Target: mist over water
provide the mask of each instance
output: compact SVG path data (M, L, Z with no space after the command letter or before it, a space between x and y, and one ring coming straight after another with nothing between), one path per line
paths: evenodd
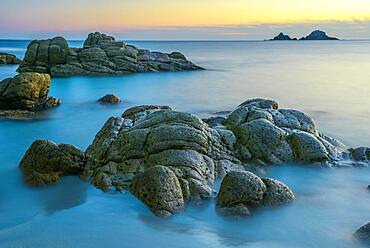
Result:
M141 104L167 104L180 111L187 111L202 117L210 116L216 112L232 110L243 101L249 98L263 97L277 100L282 107L299 109L310 114L324 133L339 139L349 146L370 146L370 41L278 42L161 42L135 41L130 43L142 48L166 52L181 51L190 59L209 70L196 72L150 73L116 77L78 77L53 79L50 95L62 99L62 105L44 113L39 120L25 121L0 120L0 247L229 247L361 247L352 237L352 232L370 220L370 191L366 188L370 181L370 169L324 169L286 165L267 168L263 175L283 181L293 190L297 198L293 204L281 207L254 211L250 217L243 219L232 219L220 217L215 212L213 199L200 206L191 206L183 213L164 220L156 218L143 204L130 194L103 193L77 178L67 176L59 185L40 189L30 188L23 184L22 178L17 167L28 146L36 139L49 139L58 143L71 143L85 150L108 117L115 115L120 115L126 108ZM28 41L0 41L0 51L8 52L23 57ZM107 106L97 104L96 100L111 92L124 100L119 106ZM0 79L15 75L17 66L1 66ZM70 46L82 46L82 41L72 41Z

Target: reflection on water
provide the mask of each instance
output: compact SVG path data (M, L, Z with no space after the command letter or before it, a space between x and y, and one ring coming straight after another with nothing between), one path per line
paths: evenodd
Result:
M222 218L215 213L213 199L200 206L190 206L184 213L165 220L158 219L140 202L129 194L103 193L74 177L68 177L56 186L38 189L26 187L17 168L19 161L29 145L36 139L50 139L58 143L70 143L85 149L108 117L121 114L128 107L140 104L167 104L180 111L189 111L203 117L211 115L224 115L247 98L264 97L276 99L284 107L291 107L303 110L311 114L324 132L342 140L345 144L370 146L369 116L370 96L370 59L370 42L307 42L303 43L267 42L133 42L138 46L155 50L165 51L178 50L184 52L190 59L211 70L198 72L142 74L119 77L78 77L53 79L51 95L62 99L62 105L43 114L45 118L34 121L22 121L0 120L0 247L208 247L362 247L352 239L351 234L360 226L369 221L370 192L366 188L370 181L369 169L319 169L307 167L289 166L274 167L267 169L264 175L281 180L292 188L298 198L293 204L279 208L254 210L252 216L245 219ZM9 42L0 41L0 49L22 56L27 41ZM97 104L96 100L111 92L124 100L119 106L108 106ZM0 67L0 78L15 75L16 66ZM76 47L82 42L73 42Z

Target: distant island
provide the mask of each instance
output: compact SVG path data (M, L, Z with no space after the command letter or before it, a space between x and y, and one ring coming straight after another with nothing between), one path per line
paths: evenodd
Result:
M340 39L333 37L329 37L324 31L318 30L314 30L316 31L311 32L308 36L300 38L299 40L334 40L338 40ZM280 33L272 39L268 40L270 41L274 41L289 40L298 40L297 38L292 38L288 35L283 34L282 32Z
M280 33L272 39L270 39L271 41L286 40L297 40L297 38L292 38L288 35L285 35L285 34L281 32L282 33Z

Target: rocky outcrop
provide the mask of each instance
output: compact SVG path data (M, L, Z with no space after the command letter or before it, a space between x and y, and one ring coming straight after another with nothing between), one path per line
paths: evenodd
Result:
M312 32L312 33L305 37L303 37L299 40L338 40L340 39L332 37L326 36L328 35L324 32L319 30L316 30Z
M20 164L20 167L25 176L26 182L32 185L38 186L50 184L58 182L62 176L69 175L80 175L82 167L84 163L85 157L83 152L74 146L65 144L58 145L52 142L44 140L37 140L29 147Z
M262 179L250 172L242 171L231 171L223 178L217 199L217 207L219 212L224 215L238 215L242 216L249 215L250 211L250 208L254 208L263 205L278 205L288 203L294 200L294 194L286 185L276 180L268 178Z
M49 96L50 81L50 77L48 74L32 73L22 73L12 78L8 78L0 82L0 113L14 113L23 112L27 111L32 113L38 111L48 109L57 106L62 102L60 100Z
M368 245L370 245L370 223L367 224L363 226L354 233L354 237L360 241Z
M122 42L117 42L114 37L96 32L97 33L90 33L84 43L83 48L70 48L66 40L61 37L45 40L35 40L30 43L27 49L24 60L18 69L18 72L34 72L47 73L53 76L93 75L118 75L141 72L176 71L198 70L202 68L190 62L181 53L175 52L169 54L140 49Z
M296 38L292 38L288 35L285 35L285 34L281 32L282 33L280 33L272 39L270 39L270 41L289 40L297 40Z
M98 100L98 102L102 103L103 104L117 104L121 102L120 98L112 94L108 94Z
M23 61L19 59L14 55L6 53L0 52L0 65L6 65L19 64Z
M308 163L313 163L317 162L322 163L338 161L343 158L343 155L346 151L346 147L339 142L320 133L312 119L305 114L297 110L287 109L279 109L278 105L275 101L259 99L254 99L243 103L234 111L230 114L226 121L226 126L235 133L240 147L246 151L249 151L253 160L277 164L293 162Z
M350 150L338 141L321 134L312 119L301 111L286 109L279 109L278 103L272 100L253 99L244 102L226 118L202 120L189 113L173 111L169 106L151 105L136 106L127 110L119 117L110 117L85 152L86 160L81 171L81 177L91 180L92 184L104 191L116 190L117 191L128 190L150 207L156 215L165 216L181 211L189 201L196 202L213 196L215 179L224 177L217 202L222 213L235 215L248 215L251 207L263 205L276 205L289 202L294 198L292 191L281 182L268 178L261 178L249 172L260 166L268 164L299 163L321 166L334 166L368 164L367 160L355 161L364 157L356 154L367 154L368 149Z

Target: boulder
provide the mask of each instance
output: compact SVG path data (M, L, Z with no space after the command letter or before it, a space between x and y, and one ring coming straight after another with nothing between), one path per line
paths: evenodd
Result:
M0 65L4 65L21 64L19 63L23 62L14 55L6 53L0 52Z
M90 33L84 43L83 48L70 48L67 42L64 38L60 37L44 40L35 40L31 42L27 48L24 60L17 69L18 72L34 72L47 73L54 77L64 77L78 75L122 75L130 73L143 72L168 71L178 71L197 70L204 69L188 61L182 53L174 52L169 54L144 50L128 45L123 42L117 42L114 37L97 32Z
M121 102L120 98L112 94L108 94L98 100L98 102L105 104L117 104Z
M20 163L20 167L25 176L26 182L30 184L30 185L39 186L51 184L58 182L62 176L69 175L80 175L85 159L84 153L79 149L71 145L64 144L58 145L52 142L45 140L38 140L33 142L25 154Z
M167 167L163 166L153 166L144 172L135 176L130 187L130 192L137 197L142 201L158 216L164 217L179 212L183 210L185 206L184 201L182 190L180 183L177 177L173 171Z
M244 171L231 171L223 178L217 198L217 208L219 212L224 215L246 216L250 214L249 210L258 206L267 205L271 206L284 204L293 201L295 198L293 192L283 183L270 178L264 178L262 179L250 172Z
M0 82L0 110L24 110L33 112L48 109L57 106L62 102L60 100L49 96L50 81L50 77L48 74L32 73L22 73L12 78L8 78Z
M368 223L360 228L354 233L354 237L360 241L368 245L370 245L370 223Z
M288 186L283 183L273 179L269 178L261 178L264 183L266 187L266 191L264 192L262 204L267 205L276 205L285 204L293 201L295 198L294 194Z
M246 206L251 206L258 205L262 201L264 194L266 190L266 187L262 179L250 172L244 171L231 171L226 175L222 181L220 189L217 198L217 207L230 207L242 204Z

